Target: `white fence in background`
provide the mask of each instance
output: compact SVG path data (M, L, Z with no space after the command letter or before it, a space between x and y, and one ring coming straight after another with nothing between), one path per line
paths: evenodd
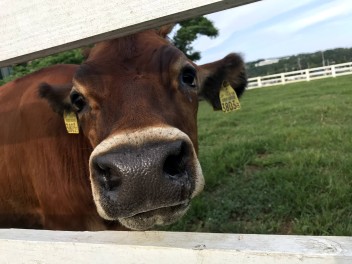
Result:
M343 75L352 74L352 62L347 62L349 63L345 63L327 66L295 71L276 74L264 76L249 78L248 89L259 88L261 87L277 85L303 81L308 81L323 78L334 77Z

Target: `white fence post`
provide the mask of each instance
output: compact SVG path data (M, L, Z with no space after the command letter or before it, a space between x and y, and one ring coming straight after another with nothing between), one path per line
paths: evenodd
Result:
M282 73L281 76L281 83L284 84L286 83L285 78L285 73Z
M262 87L261 77L257 77L257 81L258 87Z
M331 67L331 71L332 77L336 77L336 72L335 65L332 65Z
M308 68L305 72L306 76L306 81L310 81L309 69Z

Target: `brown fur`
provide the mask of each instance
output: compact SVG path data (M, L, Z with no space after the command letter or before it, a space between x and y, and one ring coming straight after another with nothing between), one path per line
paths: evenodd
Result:
M120 224L102 219L98 214L93 201L89 179L88 159L95 146L110 135L118 131L135 130L149 126L169 126L177 128L189 136L196 150L198 149L196 118L198 105L197 94L199 92L218 109L217 95L222 80L229 80L241 94L246 84L243 62L236 54L215 63L206 65L202 68L187 61L186 57L166 40L156 35L154 29L130 36L97 44L90 52L87 61L80 66L70 65L59 65L44 69L0 87L0 179L0 227L35 228L77 230L124 229ZM61 115L63 106L67 103L72 79L89 100L90 110L80 114L81 133L77 135L68 135ZM180 70L185 63L191 63L199 72L198 80L199 84L198 90L183 89L178 83ZM41 96L47 99L51 106L37 94L39 83ZM169 29L162 28L159 33L163 36Z

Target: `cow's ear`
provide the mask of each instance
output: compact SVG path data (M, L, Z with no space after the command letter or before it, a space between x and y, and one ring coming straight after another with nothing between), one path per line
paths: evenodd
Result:
M71 105L69 96L72 88L72 84L58 85L52 85L45 83L41 83L39 86L39 91L38 89L39 95L40 97L46 99L53 111L61 115L62 115L65 110L68 111L72 111L72 105Z
M199 95L209 102L213 106L214 110L222 110L219 95L220 89L224 81L228 82L234 89L238 97L242 95L247 85L247 80L244 62L241 56L233 53L228 55L221 60L211 63L206 64L199 67L199 74L200 86Z
M87 60L89 56L92 49L92 47L85 47L81 49L81 53L83 57L84 60Z
M157 30L158 33L161 37L166 38L169 33L171 33L172 29L174 28L175 24L170 24L162 26L158 29Z

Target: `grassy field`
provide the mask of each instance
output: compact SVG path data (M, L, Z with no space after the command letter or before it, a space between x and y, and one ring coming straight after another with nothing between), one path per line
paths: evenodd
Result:
M246 93L241 101L242 109L232 113L213 112L207 104L201 103L199 113L200 158L207 184L204 193L194 201L191 209L183 220L167 228L167 230L209 232L294 234L333 235L345 235L352 236L352 75L341 77L252 90Z

